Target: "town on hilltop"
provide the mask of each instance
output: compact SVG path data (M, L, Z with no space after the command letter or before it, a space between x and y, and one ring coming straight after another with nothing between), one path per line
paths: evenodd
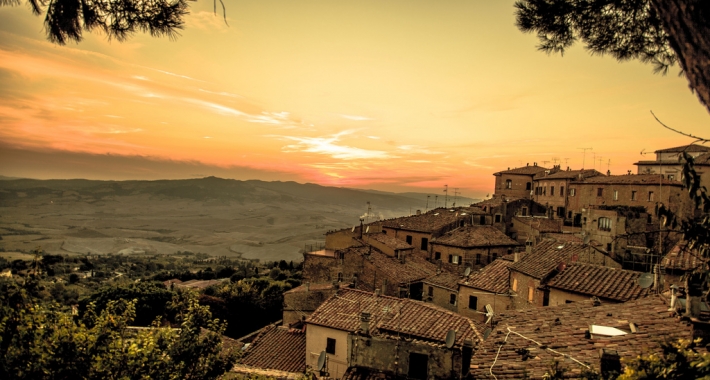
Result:
M605 379L623 372L625 360L662 350L663 342L710 337L710 307L688 287L687 275L706 261L683 241L681 233L671 228L654 211L661 205L681 217L691 217L695 208L683 187L681 153L692 156L698 173L710 166L710 147L691 145L655 151L657 160L636 162L637 174L616 175L582 168L544 167L534 163L495 172L495 190L492 197L465 207L441 207L404 217L373 221L361 218L358 226L327 232L322 249L304 253L303 284L284 293L283 320L278 324L270 325L242 339L244 355L233 371L241 374L293 379L309 374L332 379L522 379L564 374L564 378L582 378L593 372ZM710 176L701 176L701 185L709 186Z

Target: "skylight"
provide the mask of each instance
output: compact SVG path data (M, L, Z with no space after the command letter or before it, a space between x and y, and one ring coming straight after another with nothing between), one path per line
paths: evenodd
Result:
M596 325L590 325L589 330L590 334L608 336L620 336L628 334L628 333L622 330L613 327Z

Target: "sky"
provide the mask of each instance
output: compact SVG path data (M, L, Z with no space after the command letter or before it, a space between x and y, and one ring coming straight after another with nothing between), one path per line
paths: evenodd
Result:
M619 63L611 57L593 56L579 44L560 56L538 52L536 36L522 33L516 28L513 1L463 0L436 1L226 0L226 24L220 10L215 16L212 2L201 0L194 3L176 40L139 33L120 43L99 33L85 33L83 41L60 46L47 42L41 17L33 16L26 5L0 8L0 175L31 178L148 179L194 178L214 175L222 178L276 180L388 191L442 192L445 185L469 197L482 197L493 191L494 172L528 164L595 169L617 175L636 170L635 161L653 159L652 151L690 143L688 139L662 128L649 112L653 111L665 124L692 134L707 135L708 115L675 67L665 76L653 74L652 66L633 61Z

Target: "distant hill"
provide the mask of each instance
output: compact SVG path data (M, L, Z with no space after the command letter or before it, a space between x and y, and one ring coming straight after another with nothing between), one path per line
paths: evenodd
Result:
M426 194L408 193L401 194L378 191L331 187L308 183L304 184L290 182L250 180L244 181L211 177L196 179L141 181L105 181L80 179L60 180L8 179L0 183L3 201L10 201L15 198L22 198L73 191L82 196L100 199L108 197L136 195L142 194L156 197L181 198L199 201L221 200L225 201L270 203L307 202L327 204L335 204L352 207L361 207L366 212L366 201L377 207L388 209L406 209L412 207L421 207L419 203L425 204Z

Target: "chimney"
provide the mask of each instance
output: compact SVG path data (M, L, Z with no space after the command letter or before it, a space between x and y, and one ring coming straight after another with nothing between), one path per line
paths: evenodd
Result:
M514 262L518 262L520 258L520 253L516 250L514 253ZM527 251L527 248L526 249Z
M374 294L377 297L381 295L381 290L378 288L376 288Z
M416 215L421 215L421 210L419 209L416 210Z
M527 255L531 254L533 246L531 245L533 244L527 244L529 243L533 243L531 242L526 242L526 255Z
M367 312L362 312L360 316L361 322L361 330L363 334L368 335L369 335L369 324L371 316L371 314Z
M610 170L607 170L607 174L606 172L607 176L608 176L612 175L611 174Z
M307 292L310 291L310 282L306 282L305 284L305 288Z

